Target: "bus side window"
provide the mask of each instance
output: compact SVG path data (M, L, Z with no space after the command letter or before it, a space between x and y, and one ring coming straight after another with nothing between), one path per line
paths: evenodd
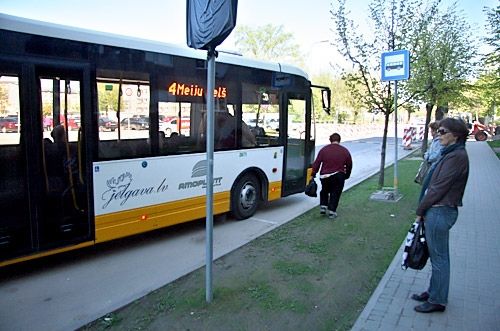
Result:
M150 88L148 81L134 81L134 79L120 79L113 77L99 77L97 84L99 103L98 127L99 133L99 158L106 159L122 159L144 157L152 156L150 138L151 125L149 116ZM126 77L128 73L123 72L123 76Z

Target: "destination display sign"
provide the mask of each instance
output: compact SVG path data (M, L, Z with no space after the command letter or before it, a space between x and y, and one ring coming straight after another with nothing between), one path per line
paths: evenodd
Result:
M184 96L203 97L205 94L205 88L196 84L188 84L175 81L168 86L168 91L171 95L178 96ZM227 89L223 86L219 86L214 89L214 97L216 98L223 99L227 97Z

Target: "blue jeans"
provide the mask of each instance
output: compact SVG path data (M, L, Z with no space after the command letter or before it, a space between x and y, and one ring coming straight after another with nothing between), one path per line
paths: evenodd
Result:
M448 300L450 277L449 239L449 231L456 222L458 215L458 211L456 207L441 206L431 208L426 212L425 219L425 234L428 246L432 269L432 273L428 290L430 303L446 305Z

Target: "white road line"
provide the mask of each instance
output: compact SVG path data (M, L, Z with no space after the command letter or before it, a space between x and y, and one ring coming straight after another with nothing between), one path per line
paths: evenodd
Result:
M261 222L270 224L275 225L280 224L277 222L275 222L267 220L257 218L253 217L249 218L252 220Z

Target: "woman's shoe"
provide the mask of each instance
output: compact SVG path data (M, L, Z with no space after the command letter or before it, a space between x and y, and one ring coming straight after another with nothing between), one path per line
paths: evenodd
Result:
M429 298L429 294L428 292L424 292L420 294L413 294L411 297L412 299L417 301L424 302L428 300Z
M442 312L444 312L446 308L444 305L439 304L435 304L427 302L426 302L422 304L414 307L415 311L423 313Z

